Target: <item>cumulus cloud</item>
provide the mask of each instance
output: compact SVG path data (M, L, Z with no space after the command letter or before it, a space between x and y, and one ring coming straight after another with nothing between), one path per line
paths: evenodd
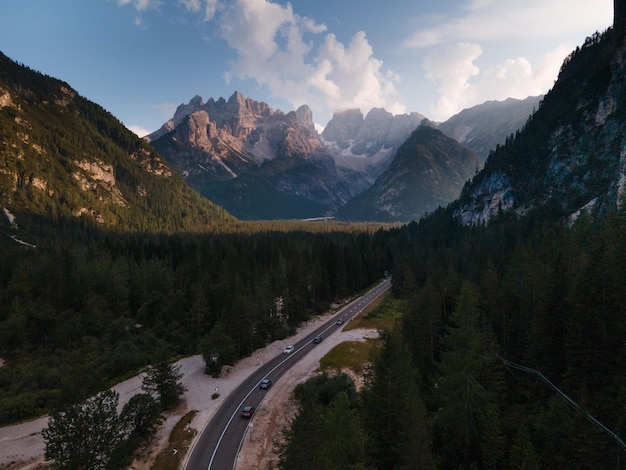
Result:
M515 3L490 0L468 0L455 18L428 18L403 42L403 48L421 51L426 54L422 65L427 77L435 84L439 97L435 107L430 110L434 119L444 119L463 109L488 100L501 100L509 97L522 98L547 92L552 85L564 59L574 46L559 44L561 38L587 24L595 17L599 29L606 28L606 19L611 17L612 5L611 0L600 0L592 4L581 0L555 0L548 2L541 0L530 0ZM533 40L554 44L553 50L545 54L538 64L533 65L529 59L521 56L504 59L500 63L487 65L479 68L477 64L484 51L497 49L501 43L511 44L517 41L529 42ZM554 21L562 16L563 10L568 12L567 21Z
M483 53L480 46L476 44L463 44L441 48L427 56L423 65L427 78L437 85L437 90L440 96L435 109L431 110L435 119L454 114L463 103L475 101L475 91L468 81L479 73L479 69L474 65L474 61Z
M503 63L481 70L475 65L475 61L482 55L482 47L476 44L459 44L444 47L428 55L423 64L426 75L436 85L439 96L436 106L430 110L434 119L439 120L445 119L465 108L490 100L503 100L510 97L520 99L545 93L552 85L565 58L570 50L561 46L545 55L541 63L535 69L526 58L522 57L507 60Z
M268 87L272 94L290 102L295 106L305 103L312 107L314 111L322 110L328 113L337 109L359 107L366 113L371 107L384 107L392 112L403 112L405 108L398 102L396 86L397 77L392 73L383 70L383 63L376 58L364 32L355 33L347 45L343 44L331 32L320 38L328 30L325 25L295 14L290 3L284 6L264 0L236 0L220 19L223 36L228 44L236 53L236 58L230 65L226 78L253 79L260 84Z

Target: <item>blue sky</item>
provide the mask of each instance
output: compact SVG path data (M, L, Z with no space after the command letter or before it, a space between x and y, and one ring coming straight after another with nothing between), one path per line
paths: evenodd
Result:
M0 0L0 51L16 61L67 82L83 96L99 104L140 135L157 129L172 116L176 106L199 94L205 99L231 96L234 91L287 112L308 103L316 123L324 127L336 109L359 108L366 114L372 107L383 107L395 114L415 111L439 122L466 108L486 101L543 94L552 86L564 57L596 31L603 31L612 24L613 0L393 0L368 2L359 0L73 0Z

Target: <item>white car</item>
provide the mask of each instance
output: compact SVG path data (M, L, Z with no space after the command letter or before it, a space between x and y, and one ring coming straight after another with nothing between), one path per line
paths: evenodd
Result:
M294 347L293 345L289 345L284 349L283 353L285 354L289 354L294 351Z

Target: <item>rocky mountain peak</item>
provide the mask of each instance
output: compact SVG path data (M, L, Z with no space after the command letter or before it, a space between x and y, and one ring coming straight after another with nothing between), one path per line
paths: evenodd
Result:
M358 109L350 109L348 110L333 112L333 118L328 123L322 133L323 140L329 142L334 142L340 149L345 149L350 146L350 142L356 135L364 120L362 112Z
M364 118L361 110L353 109L334 113L333 117L322 133L322 139L329 147L346 156L347 151L354 156L369 157L375 157L384 149L387 158L390 149L396 149L402 142L406 140L424 117L418 113L394 115L383 108L372 108Z
M337 212L337 217L354 220L405 221L415 220L427 213L454 200L465 182L476 170L480 163L478 158L469 150L462 147L454 140L448 137L440 131L428 125L421 125L414 130L406 141L399 147L395 156L388 169L378 177L372 186L352 199Z
M182 104L178 106L173 117L173 121L177 124L181 122L185 117L194 112L202 108L204 104L203 98L196 94L187 104Z
M504 142L505 138L513 134L525 124L529 117L538 106L543 98L543 94L539 96L528 97L522 100L510 98L502 101L489 101L463 110L446 121L438 125L438 129L474 152L484 162L491 151Z
M194 96L188 103L179 105L172 119L168 120L161 128L147 136L146 140L152 142L170 132L181 124L183 120L192 114L201 111L207 114L210 120L217 123L218 127L228 124L237 136L245 136L254 125L255 120L260 116L265 117L272 116L276 112L266 103L253 100L236 91L227 100L222 97L217 100L211 98L205 103L199 95Z
M313 132L315 132L315 126L313 121L313 117L311 109L306 105L302 105L296 110L295 114L299 124Z
M206 104L195 98L182 110L193 111L172 130L158 135L152 144L184 178L198 192L221 205L239 217L261 216L267 218L302 217L319 216L331 212L346 201L352 194L349 186L336 171L334 162L315 130L311 108L305 105L287 113L270 108L266 103L256 101L236 92L228 99L208 100Z
M244 95L237 91L235 91L228 100L228 104L232 106L245 106L246 104L246 99Z

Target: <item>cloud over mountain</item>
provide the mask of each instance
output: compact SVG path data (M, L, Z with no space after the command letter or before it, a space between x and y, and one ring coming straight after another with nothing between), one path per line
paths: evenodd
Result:
M422 64L426 77L434 83L439 97L432 109L426 110L433 119L445 119L464 108L489 100L501 100L511 97L519 99L540 94L551 88L563 61L575 45L561 42L539 56L529 57L533 41L539 42L567 36L579 25L594 19L597 24L602 24L607 15L608 3L600 5L590 2L573 4L567 0L557 0L549 2L531 0L521 3L482 1L470 1L453 16L424 19L405 39L403 45L404 49L427 51ZM522 55L515 54L511 47L499 62L492 62L486 66L484 55L500 48L502 43L513 44L527 44ZM554 21L567 11L567 21ZM534 32L529 39L528 31Z
M295 107L305 103L323 103L328 110L352 108L369 109L373 107L384 107L395 113L403 112L404 108L399 102L396 87L396 76L383 68L383 62L376 58L364 31L355 32L348 45L341 43L333 33L327 33L319 44L320 35L327 32L327 26L312 19L294 13L292 6L254 0L237 0L221 15L221 31L228 44L236 53L236 58L226 74L227 78L251 78L260 84L267 86L274 95L288 101Z

